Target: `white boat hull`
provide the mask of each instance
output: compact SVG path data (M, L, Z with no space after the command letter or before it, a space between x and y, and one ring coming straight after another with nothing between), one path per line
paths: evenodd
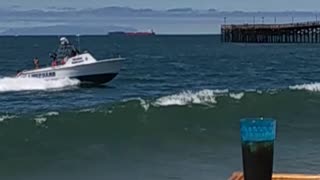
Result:
M119 72L122 66L124 58L109 59L97 61L89 54L85 54L76 57L72 59L64 65L54 66L56 67L50 67L22 72L17 75L18 78L38 78L50 80L65 78L79 79L81 82L103 84L108 82L115 78ZM78 63L79 59L82 62Z

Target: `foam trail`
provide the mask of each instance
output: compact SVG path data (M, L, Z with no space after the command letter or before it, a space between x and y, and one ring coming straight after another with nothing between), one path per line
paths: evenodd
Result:
M226 93L229 91L227 90L209 90L205 89L207 90L202 90L197 92L187 91L186 91L176 94L162 97L156 100L153 104L153 105L158 106L168 106L177 105L181 106L189 104L213 104L217 103L215 98L221 94Z
M309 84L304 84L292 86L288 87L293 90L305 90L309 91L318 92L320 91L320 83L313 83Z
M79 80L64 78L65 79L51 80L47 80L35 78L19 78L3 77L5 78L0 78L0 92L18 91L33 90L42 90L57 89L74 86L81 84Z

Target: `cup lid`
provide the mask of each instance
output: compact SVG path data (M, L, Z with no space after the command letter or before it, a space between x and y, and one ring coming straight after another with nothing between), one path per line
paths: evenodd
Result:
M240 126L241 140L244 141L256 142L263 141L274 141L276 137L276 120L268 118L249 118L245 119L241 119L240 122Z

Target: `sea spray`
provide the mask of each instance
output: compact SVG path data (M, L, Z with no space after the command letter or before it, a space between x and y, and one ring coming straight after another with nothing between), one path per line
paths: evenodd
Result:
M19 78L3 77L5 78L0 78L0 92L20 91L33 90L42 90L59 89L69 87L76 86L80 84L80 81L78 80L66 78L54 80L47 80L35 78Z

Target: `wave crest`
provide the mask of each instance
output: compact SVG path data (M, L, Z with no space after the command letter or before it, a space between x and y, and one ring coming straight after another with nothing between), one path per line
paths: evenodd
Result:
M230 93L229 95L230 97L238 100L242 99L245 94L242 92L240 93Z
M197 92L189 91L184 91L180 93L162 97L158 98L153 104L156 106L168 106L177 105L182 106L190 104L205 104L205 105L217 103L216 98L219 94L223 94L228 93L228 90L210 90L206 89Z
M17 116L13 115L4 115L0 116L0 122L2 122L6 120L17 118Z
M305 90L315 92L320 92L320 83L311 83L309 84L304 84L292 86L288 87L292 90Z

